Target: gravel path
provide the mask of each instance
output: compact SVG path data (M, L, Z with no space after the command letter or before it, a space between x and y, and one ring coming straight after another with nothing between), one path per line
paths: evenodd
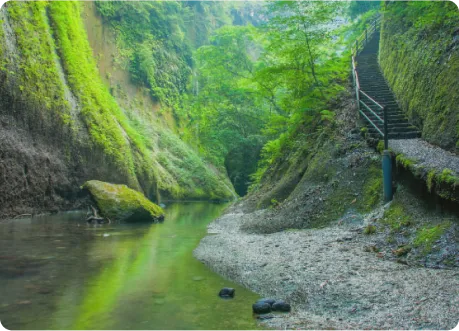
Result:
M240 230L241 225L256 218L266 218L264 210L246 214L242 213L240 207L233 206L227 213L209 226L210 236L204 237L194 255L216 272L247 287L263 296L285 299L292 304L293 310L288 314L270 316L264 322L266 327L281 329L453 329L459 322L459 270L438 270L405 265L379 258L376 253L366 252L364 247L373 243L375 236L366 236L360 233L362 228L374 215L364 219L358 215L352 215L353 222L337 222L326 228L276 232L271 234L250 234Z
M438 169L440 172L444 169L450 169L457 175L459 175L459 156L433 145L432 145L421 139L410 139L406 140L389 140L389 146L394 152L402 154L410 159L417 160L419 165L426 167L428 169Z

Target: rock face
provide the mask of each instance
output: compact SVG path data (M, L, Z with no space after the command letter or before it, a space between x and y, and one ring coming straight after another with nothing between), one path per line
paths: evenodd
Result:
M81 188L87 189L95 201L102 215L113 221L135 222L150 221L156 222L164 220L164 213L163 209L147 199L142 193L131 189L124 185L120 185L112 184L95 180L92 180L85 183Z

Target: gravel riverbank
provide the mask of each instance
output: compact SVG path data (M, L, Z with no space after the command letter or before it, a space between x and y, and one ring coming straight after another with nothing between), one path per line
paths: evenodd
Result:
M451 329L459 323L459 269L433 269L397 263L365 249L378 240L378 236L367 236L361 233L363 228L376 214L366 217L351 213L323 228L281 231L269 234L249 233L243 230L243 224L265 219L270 210L266 210L244 213L243 202L233 206L221 217L208 226L209 235L203 239L194 253L196 257L218 273L264 296L284 299L292 304L292 313L272 316L262 321L265 327L280 329ZM382 206L375 214L385 212Z

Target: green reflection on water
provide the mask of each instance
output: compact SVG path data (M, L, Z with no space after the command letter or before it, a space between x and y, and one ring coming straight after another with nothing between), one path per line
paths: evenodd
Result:
M38 269L25 269L30 272L18 277L3 276L11 286L0 288L0 319L5 327L12 329L253 329L257 327L251 312L251 305L258 297L253 293L216 275L192 256L192 251L206 232L206 225L221 213L223 205L207 203L189 203L185 204L172 204L166 208L166 221L162 224L125 224L89 227L81 221L81 214L64 214L34 219L30 221L17 221L0 225L0 248L5 249L7 257L35 259L47 262ZM226 286L236 287L236 297L232 300L222 300L217 295L220 288ZM51 293L43 294L43 287L52 289ZM12 250L14 245L20 249Z

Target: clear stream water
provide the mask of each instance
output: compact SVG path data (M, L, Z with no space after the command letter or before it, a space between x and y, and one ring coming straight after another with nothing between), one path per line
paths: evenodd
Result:
M257 295L217 275L193 257L192 252L206 232L206 226L222 212L224 205L208 203L175 203L166 207L166 221L161 224L128 224L88 225L83 221L85 216L83 212L70 212L24 219L0 221L0 322L8 329L255 329L257 325L251 311L251 304L258 299ZM235 287L237 296L231 300L225 300L218 297L219 290L224 286Z

